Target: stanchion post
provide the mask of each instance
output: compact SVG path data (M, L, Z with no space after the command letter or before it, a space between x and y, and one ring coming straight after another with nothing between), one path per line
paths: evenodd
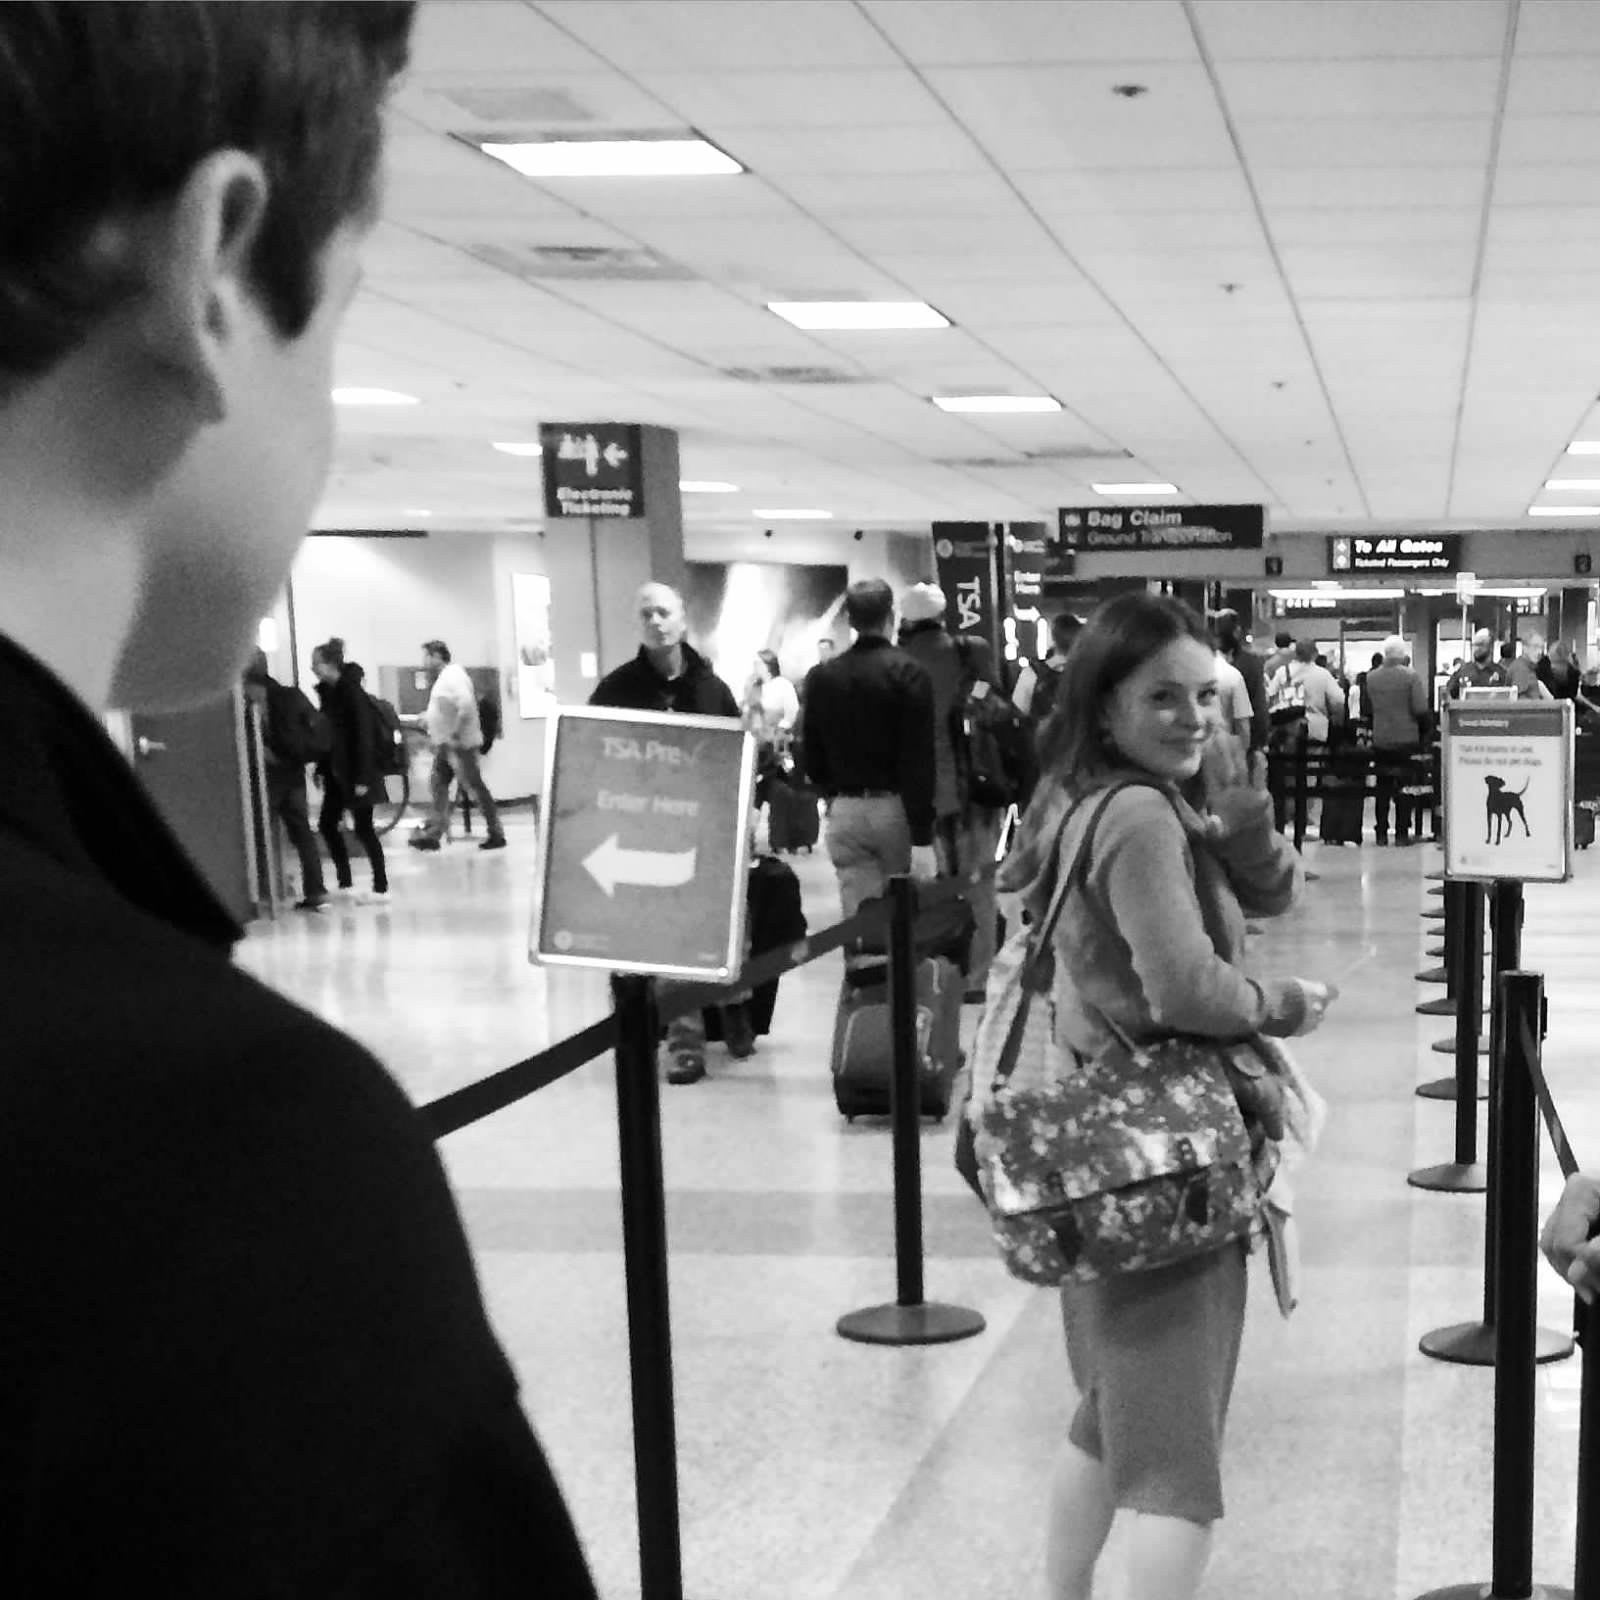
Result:
M1455 904L1455 939L1449 955L1455 972L1455 1077L1424 1084L1417 1092L1426 1098L1455 1098L1455 1146L1453 1162L1412 1172L1407 1181L1413 1187L1433 1192L1482 1194L1488 1178L1478 1160L1477 1127L1479 1084L1477 1047L1482 1025L1482 966L1484 906L1483 890L1476 884L1454 883L1447 885L1447 904Z
M1308 794L1307 789L1307 757L1309 740L1306 726L1303 722L1296 728L1294 738L1294 842L1297 852L1303 852L1307 825Z
M621 1168L621 1189L640 1562L643 1600L683 1600L682 1570L659 1091L656 1066L658 1015L653 978L616 974L611 978L618 1030L615 1050Z
M1489 1074L1490 1112L1487 1139L1488 1172L1487 1205L1491 1225L1485 1230L1484 1326L1495 1327L1498 1319L1497 1229L1492 1225L1497 1213L1501 1160L1501 1091L1507 1034L1503 1003L1502 977L1520 968L1524 898L1522 883L1512 880L1496 880L1490 893L1491 921L1491 994L1497 1002L1491 1006Z
M1537 1065L1543 1008L1543 981L1539 974L1512 972L1497 976L1494 1011L1500 1021L1494 1065L1495 1087L1494 1120L1500 1132L1494 1164L1500 1166L1489 1230L1498 1236L1496 1255L1500 1320L1495 1330L1491 1583L1461 1584L1432 1591L1422 1600L1556 1600L1569 1592L1533 1583L1534 1453L1538 1349L1537 1304L1538 1109L1531 1068Z
M903 1307L920 1307L924 1299L920 1142L920 1064L917 1034L917 958L915 944L916 895L914 881L900 876L890 881L889 976L893 1056L890 1101L893 1147L893 1174L898 1304Z
M1577 1474L1576 1550L1574 1600L1600 1600L1600 1304L1587 1304L1577 1300L1575 1320L1583 1353L1581 1384Z
M917 957L915 941L916 889L913 880L901 876L890 881L889 970L892 1050L890 1109L893 1137L897 1302L848 1313L837 1322L839 1336L854 1342L887 1345L915 1345L951 1342L973 1336L986 1327L982 1314L964 1307L926 1302L923 1295L923 1237L921 1204L920 1137L921 1063L917 1035Z
M1490 1062L1495 1091L1493 1124L1498 1129L1498 1149L1490 1171L1495 1190L1489 1233L1495 1240L1497 1356L1495 1373L1492 1583L1494 1595L1523 1596L1532 1594L1536 1345L1539 1129L1532 1070L1536 1066L1543 1005L1542 976L1509 970L1499 975L1495 1020L1499 1037ZM1521 918L1521 893L1517 892L1496 914Z

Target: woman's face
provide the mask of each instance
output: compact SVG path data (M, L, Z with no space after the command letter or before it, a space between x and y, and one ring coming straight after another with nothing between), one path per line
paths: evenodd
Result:
M1160 779L1183 782L1199 772L1203 749L1216 727L1219 713L1215 661L1211 650L1186 636L1164 647L1123 680L1112 694L1103 719L1108 739L1124 760Z
M754 663L754 676L757 683L764 683L770 680L772 673L766 661L758 656Z
M331 685L339 679L339 669L328 659L319 655L313 655L312 667L315 674L320 681Z

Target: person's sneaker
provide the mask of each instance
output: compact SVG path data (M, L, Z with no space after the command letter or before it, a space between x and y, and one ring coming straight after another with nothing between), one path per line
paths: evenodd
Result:
M703 1057L682 1055L674 1058L668 1066L666 1075L668 1084L681 1085L696 1083L705 1077L706 1069Z
M409 846L414 849L425 851L439 851L442 847L438 838L424 832L419 831L413 833L408 841Z
M311 913L324 911L327 907L329 902L328 894L324 893L316 896L309 896L294 903L294 907L296 911Z
M391 903L390 890L386 887L381 889L372 888L357 896L359 904L386 906Z
M503 849L508 845L505 836L501 834L487 838L480 843L478 847L480 851L487 851Z
M723 1016L724 1038L730 1057L741 1060L748 1059L755 1053L757 1046L756 1036L748 1006L742 1003L725 1006Z

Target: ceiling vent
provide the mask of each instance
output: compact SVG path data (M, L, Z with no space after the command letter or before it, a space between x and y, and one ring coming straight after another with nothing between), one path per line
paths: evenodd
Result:
M436 90L440 97L474 120L497 125L495 138L507 142L505 124L525 125L531 138L541 137L544 125L555 123L591 123L597 120L594 114L574 100L565 90L527 85L503 85Z
M835 386L857 384L872 381L866 375L822 366L776 366L767 368L734 367L724 370L724 375L740 382L783 385Z
M946 458L935 460L935 465L949 469L963 471L991 471L1013 468L1026 465L1025 461L1009 458L974 457L972 458Z
M1082 444L1047 448L1024 453L1028 462L1048 462L1123 461L1132 459L1132 453L1120 448Z
M468 247L476 257L525 279L631 282L684 282L694 277L685 267L643 247L533 245L521 246L485 241Z

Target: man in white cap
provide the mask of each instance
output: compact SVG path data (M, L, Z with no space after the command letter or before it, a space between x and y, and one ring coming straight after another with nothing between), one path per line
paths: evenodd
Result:
M1480 628L1472 636L1472 658L1462 663L1450 677L1446 689L1446 697L1453 700L1459 698L1465 688L1506 687L1510 683L1503 666L1494 659L1494 636L1489 628Z
M1365 701L1372 725L1376 786L1374 814L1377 843L1388 844L1391 801L1395 812L1396 844L1403 846L1412 843L1412 798L1404 792L1404 785L1411 775L1410 761L1423 747L1430 720L1427 691L1419 675L1407 663L1409 652L1404 638L1392 636L1383 641L1383 663L1366 674Z
M934 583L922 582L905 589L898 602L900 647L926 670L933 685L935 732L935 824L942 871L955 871L955 836L962 808L952 712L965 675L963 660L945 625L947 606L945 593Z

